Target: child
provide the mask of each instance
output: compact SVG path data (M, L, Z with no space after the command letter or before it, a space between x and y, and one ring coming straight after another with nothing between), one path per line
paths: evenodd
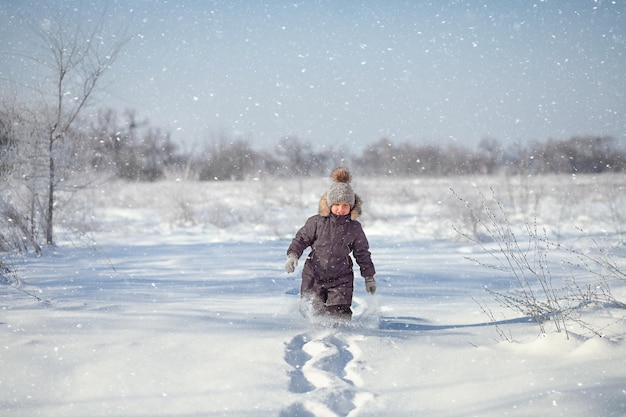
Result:
M353 262L350 256L351 252L360 268L361 276L365 277L365 285L368 293L373 294L376 290L375 269L371 259L368 242L360 223L356 220L361 213L361 200L354 192L349 183L351 178L349 172L341 167L332 172L333 183L328 191L320 200L318 214L309 218L293 239L287 251L288 258L285 268L288 273L293 273L300 257L307 247L313 248L306 260L302 274L301 297L311 302L314 314L321 315L329 315L334 318L350 320L352 315L351 307L354 284Z

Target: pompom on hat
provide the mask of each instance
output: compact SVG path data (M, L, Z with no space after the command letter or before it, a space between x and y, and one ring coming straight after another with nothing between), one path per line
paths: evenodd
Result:
M352 209L355 205L355 193L350 185L351 177L349 172L343 168L338 168L333 171L332 175L333 183L326 195L327 197L327 203L330 208L335 204L343 202L349 204Z

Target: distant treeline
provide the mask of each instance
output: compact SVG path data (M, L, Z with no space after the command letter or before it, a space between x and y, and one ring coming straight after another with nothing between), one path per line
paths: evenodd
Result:
M458 145L436 145L405 142L399 143L383 138L357 153L340 147L315 150L311 144L294 137L283 138L271 149L256 149L250 141L236 138L220 137L193 151L183 151L172 142L168 134L146 122L139 122L132 110L120 115L109 109L99 113L96 120L70 132L64 139L63 148L56 152L66 152L66 173L101 172L126 180L141 181L154 181L164 178L170 173L204 181L320 175L325 175L338 165L347 166L359 175L376 176L438 176L507 173L547 174L552 173L588 173L623 172L626 166L626 151L615 138L604 136L584 136L533 142L503 143L496 139L484 139L474 148ZM46 151L33 133L38 129L15 128L17 122L8 114L0 112L0 175L36 175L40 153Z
M299 175L304 176L326 174L339 165L348 166L360 175L375 176L440 176L507 173L516 174L583 173L622 172L626 167L626 149L620 149L616 140L611 137L600 137L587 136L525 144L505 145L494 139L483 139L475 149L456 145L422 145L405 142L396 144L386 138L366 147L359 155L339 149L315 151L310 144L295 138L286 138L280 141L272 151L256 151L247 141L221 142L206 150L203 158L191 158L190 163L200 180L239 180L257 176L277 177Z
M45 107L40 111L15 106L0 109L0 252L12 250L41 252L41 245L53 244L53 224L69 224L72 218L84 212L84 207L72 208L77 191L114 178L129 181L156 181L166 178L207 181L223 181L314 176L327 176L335 166L345 166L360 176L398 176L407 177L481 174L488 175L503 173L527 175L555 173L582 173L625 172L626 150L612 137L585 136L539 142L503 143L495 139L484 139L474 148L454 144L442 145L420 144L381 139L358 152L342 147L315 149L312 144L293 137L281 138L272 149L256 149L249 140L220 136L193 150L183 150L173 142L168 134L144 121L139 121L132 110L121 115L109 110L103 111L89 123L84 122L66 123L60 131L55 120L51 119Z

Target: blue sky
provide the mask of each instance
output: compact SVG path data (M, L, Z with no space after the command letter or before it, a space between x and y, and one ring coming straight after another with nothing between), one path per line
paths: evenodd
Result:
M195 145L219 136L245 138L258 147L271 146L282 137L295 136L314 145L360 147L386 137L398 142L433 143L452 141L473 146L483 137L496 138L503 142L568 138L574 135L610 135L626 142L626 2L622 0L526 1L325 1L127 1L60 1L64 5L79 5L84 15L100 13L106 3L112 24L128 23L134 36L105 79L110 84L99 98L102 104L122 110L130 107L153 124L170 131L175 140ZM43 17L39 5L51 2L10 1L0 4L0 34L5 40L0 63L0 85L6 86L36 71L13 52L30 50L31 35L25 21Z

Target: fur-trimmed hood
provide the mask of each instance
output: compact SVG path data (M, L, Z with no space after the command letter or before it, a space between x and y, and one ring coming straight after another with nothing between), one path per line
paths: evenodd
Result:
M327 198L327 194L324 194L321 198L319 203L318 214L324 217L329 217L331 212L330 206L328 205ZM351 220L355 220L361 215L362 211L362 201L360 197L355 193L355 203L350 212L350 216Z

